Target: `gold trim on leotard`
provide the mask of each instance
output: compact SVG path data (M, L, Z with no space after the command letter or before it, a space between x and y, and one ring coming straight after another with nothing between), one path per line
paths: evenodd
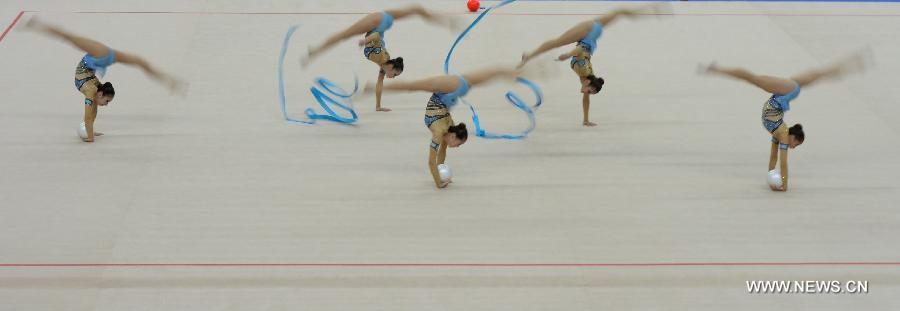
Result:
M590 53L584 45L578 44L570 53L572 56L570 63L570 66L575 73L581 78L585 78L590 75L593 75L593 71L591 62Z

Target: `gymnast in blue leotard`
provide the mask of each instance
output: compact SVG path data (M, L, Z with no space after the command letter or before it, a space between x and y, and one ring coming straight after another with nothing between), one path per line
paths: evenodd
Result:
M460 98L465 96L471 88L499 78L513 78L520 74L520 70L505 68L492 68L459 75L445 75L407 82L400 81L388 83L383 86L384 91L423 91L432 93L425 108L424 122L430 133L431 139L429 145L429 167L436 187L444 189L450 182L442 182L439 176L437 166L444 163L448 147L458 147L467 141L468 134L465 124L461 123L456 124L453 120L450 113L453 107L459 102ZM368 83L363 90L363 94L374 92L374 86Z
M797 98L801 89L807 87L817 81L839 77L848 73L857 72L864 69L865 59L865 50L847 59L824 68L811 70L788 79L755 74L743 68L726 68L718 66L715 63L700 67L700 72L721 75L746 81L772 94L764 103L761 117L762 125L771 136L769 171L774 170L780 157L780 173L782 177L782 187L770 186L773 191L788 191L788 150L793 149L805 142L805 133L800 123L789 126L784 122L784 116L791 108L791 101Z
M108 67L115 63L137 66L153 79L165 84L171 91L184 94L186 84L173 77L159 71L142 58L133 54L110 48L99 42L64 31L62 28L39 21L37 17L33 17L26 24L27 29L34 30L68 42L86 53L76 66L74 83L77 90L84 95L84 122L87 136L82 139L86 142L93 142L95 137L104 134L94 131L94 122L96 118L98 107L105 106L111 102L115 95L115 90L110 82L101 83L99 79L103 77Z
M532 59L552 49L575 43L573 50L558 57L558 61L570 60L570 66L579 78L582 96L583 116L583 125L588 126L597 125L589 120L590 95L599 93L604 84L604 79L595 75L592 68L591 57L597 49L597 42L606 27L620 17L633 17L645 14L650 14L658 12L664 4L656 4L646 8L636 9L620 9L594 19L582 22L569 29L559 37L545 42L532 51L523 53L521 62L519 66L523 66Z
M420 16L427 22L446 26L452 28L456 26L456 22L451 18L430 12L420 5L412 5L407 7L372 13L367 15L348 28L329 37L321 44L315 47L310 47L306 56L300 60L304 69L319 55L340 42L357 35L364 34L364 38L357 43L363 50L364 57L380 67L376 92L376 111L390 111L390 109L381 107L381 88L384 78L394 78L402 73L404 67L403 58L399 57L391 59L385 44L385 32L391 28L395 20L399 20L412 16Z

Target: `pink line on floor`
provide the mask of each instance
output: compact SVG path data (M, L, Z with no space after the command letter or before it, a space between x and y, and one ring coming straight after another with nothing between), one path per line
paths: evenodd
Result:
M0 37L0 43L5 38L7 34L17 23L21 18L25 12L26 11L20 11L17 16L13 21L5 30Z

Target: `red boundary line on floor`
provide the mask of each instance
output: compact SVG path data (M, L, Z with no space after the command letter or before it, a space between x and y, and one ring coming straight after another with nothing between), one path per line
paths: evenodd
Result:
M38 11L24 11L24 12L47 13L99 14L182 14L205 15L364 15L372 12L211 12L189 11L74 11L70 12ZM640 14L644 15L673 16L774 16L797 17L900 17L900 14L807 14L799 13L795 14L789 13L670 13L666 14ZM589 13L511 13L498 12L490 14L495 15L526 16L593 16L605 13L603 12ZM458 13L446 12L442 12L446 14L459 15L476 15L476 13L462 12Z
M778 266L782 267L813 266L895 266L900 267L900 262L679 262L672 262L666 263L661 262L657 263L0 263L0 268L23 267L55 267L59 268L72 267L97 267L104 268L127 267L331 267L335 268L356 267L380 267L384 268L395 267L403 268L422 267L467 268L485 267L504 268L527 267L552 268L559 267L769 267Z
M8 33L17 23L21 18L25 12L26 11L20 11L17 16L13 21L5 30L0 37L0 41L1 43Z

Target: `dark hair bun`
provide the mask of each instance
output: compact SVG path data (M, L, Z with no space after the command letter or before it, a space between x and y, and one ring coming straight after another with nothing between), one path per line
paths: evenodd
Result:
M115 90L113 86L110 82L106 82L104 83L98 87L97 91L103 93L105 97L106 96L114 96L115 94Z
M456 137L462 140L467 140L468 134L465 123L460 123L456 125L451 125L448 129L448 133L453 133Z
M591 74L586 77L586 78L589 82L590 87L591 86L599 92L602 88L605 83L605 80L592 74Z
M404 68L403 58L402 57L398 57L393 59L388 60L385 64L391 64L393 68L402 72Z
M802 124L797 123L790 127L788 130L789 135L792 135L798 140L802 143L805 139L805 135Z

